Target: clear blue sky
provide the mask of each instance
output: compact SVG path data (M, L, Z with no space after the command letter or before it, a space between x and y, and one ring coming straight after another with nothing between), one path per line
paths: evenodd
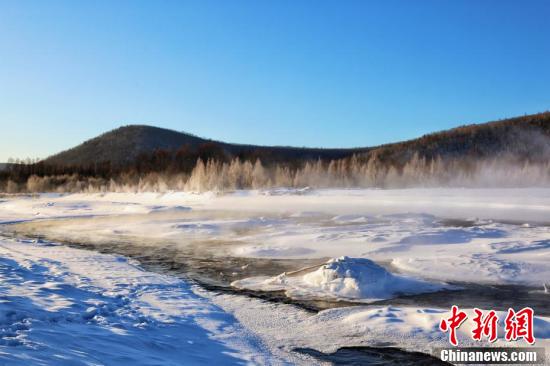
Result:
M0 0L0 162L11 157L44 157L123 124L151 124L231 142L337 147L374 145L408 138L466 123L486 121L550 109L550 1L452 0L416 1L227 0L171 1L48 1Z

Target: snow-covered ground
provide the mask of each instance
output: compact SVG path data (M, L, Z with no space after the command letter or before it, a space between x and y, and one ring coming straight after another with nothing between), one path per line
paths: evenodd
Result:
M550 189L510 189L492 190L441 189L437 190L325 190L296 194L291 190L285 195L254 191L226 195L177 193L167 194L130 194L78 195L32 199L9 200L0 204L0 221L10 221L97 215L108 215L107 219L81 220L65 220L59 225L44 224L40 232L54 234L57 238L78 241L109 241L114 238L131 237L158 247L158 238L184 247L192 240L220 239L232 244L217 248L222 255L257 258L320 258L319 265L327 259L343 256L358 257L391 264L394 269L406 274L436 281L461 281L506 284L525 284L542 287L545 281L550 282L550 201Z
M377 299L390 299L403 293L433 292L443 288L458 289L457 282L528 286L545 297L543 285L550 282L550 189L468 190L464 189L368 190L280 190L248 191L224 195L179 193L157 194L108 193L103 194L0 198L0 222L19 231L45 235L46 241L31 242L7 238L0 240L0 360L14 361L39 360L54 364L78 360L84 363L180 363L193 364L212 358L213 362L298 363L309 361L291 353L294 347L310 347L327 353L349 345L387 345L428 352L434 347L447 345L447 335L438 330L439 321L450 309L416 306L358 306L325 310L313 315L293 305L274 304L237 295L217 295L170 276L147 272L125 258L52 244L48 241L88 242L100 245L123 239L159 251L169 245L172 250L187 250L191 244L209 241L209 255L272 259L318 259L318 266L273 277L259 276L237 280L234 286L266 291L283 290L292 298L325 298L368 302ZM550 345L550 319L538 316L535 322L537 346ZM462 344L471 344L468 325L460 328ZM495 345L507 345L500 339Z
M233 317L203 297L196 295L190 285L176 278L143 271L131 261L119 256L101 254L40 242L0 239L0 364L97 365L151 365L155 364L180 365L270 363L259 339L244 328Z

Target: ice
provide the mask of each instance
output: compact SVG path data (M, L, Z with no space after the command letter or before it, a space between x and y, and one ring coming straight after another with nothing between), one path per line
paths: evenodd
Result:
M408 294L422 292L428 292L441 289L443 287L437 285L400 276L393 275L383 268L370 260L365 258L350 258L346 256L331 260L317 270L303 276L303 281L306 285L314 288L318 288L321 292L326 293L338 298L365 299L384 299L389 298L398 293Z
M187 211L191 209L190 207L180 206L169 206L155 205L148 207L150 211L150 213L161 212L174 213Z
M185 246L193 240L222 239L233 244L219 248L219 254L240 257L285 259L318 258L320 264L327 259L343 256L369 259L377 263L388 263L404 274L432 281L461 281L494 284L522 284L539 287L550 281L550 268L547 264L550 257L550 189L473 189L335 190L306 190L308 194L294 194L292 190L273 190L277 195L267 195L262 191L241 191L225 195L173 192L164 194L152 193L124 193L84 194L10 198L0 203L0 221L8 222L54 218L94 217L107 216L110 220L67 220L57 227L53 224L44 229L44 234L63 236L62 240L107 242L115 236L157 245L160 238L176 246Z
M266 291L276 291L285 290L289 297L301 299L306 298L327 298L353 300L365 302L391 298L398 294L412 294L430 292L453 287L392 274L381 266L366 258L351 258L345 256L332 259L317 269L306 273L302 275L282 274L273 278L249 278L231 283L234 287Z
M195 243L194 254L207 249L209 256L273 260L306 260L319 265L302 271L242 279L235 283L242 287L261 290L280 290L295 298L345 300L358 302L392 298L402 293L432 292L455 282L524 286L544 297L550 282L550 189L524 189L292 190L240 191L225 195L181 193L116 193L7 197L0 201L0 222L23 233L26 228L46 239L28 241L0 239L0 338L0 359L6 363L43 362L76 363L132 363L140 357L145 363L200 364L207 355L220 363L266 363L269 358L297 363L304 361L290 351L294 347L309 347L329 353L342 346L365 345L391 345L411 350L429 352L434 345L447 346L446 336L437 329L438 320L450 310L424 306L362 306L322 311L315 315L290 305L264 302L240 296L205 292L180 279L148 272L127 258L62 247L50 242L54 238L69 242L103 244L119 241L161 251L168 248L176 254ZM548 346L550 334L549 318L535 317L537 345ZM477 345L469 340L469 327L459 329L465 345ZM509 345L499 339L496 345Z

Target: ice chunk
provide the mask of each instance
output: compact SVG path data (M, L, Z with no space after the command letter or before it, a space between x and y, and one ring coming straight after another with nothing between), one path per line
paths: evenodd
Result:
M330 260L315 270L304 274L299 270L296 274L288 273L271 278L262 277L250 278L234 282L233 286L240 288L246 288L254 290L271 291L285 290L288 297L299 299L310 298L322 299L328 298L368 302L395 297L400 294L412 294L437 291L445 288L450 289L454 287L441 283L434 283L390 273L385 268L366 258L352 258L344 256Z

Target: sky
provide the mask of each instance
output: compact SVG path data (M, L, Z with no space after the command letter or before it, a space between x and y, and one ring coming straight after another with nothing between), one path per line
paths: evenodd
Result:
M12 157L46 157L109 130L126 124L149 124L230 142L258 144L328 147L370 146L417 137L426 133L462 125L550 110L550 1L461 0L405 1L242 0L56 1L0 0L0 162Z

